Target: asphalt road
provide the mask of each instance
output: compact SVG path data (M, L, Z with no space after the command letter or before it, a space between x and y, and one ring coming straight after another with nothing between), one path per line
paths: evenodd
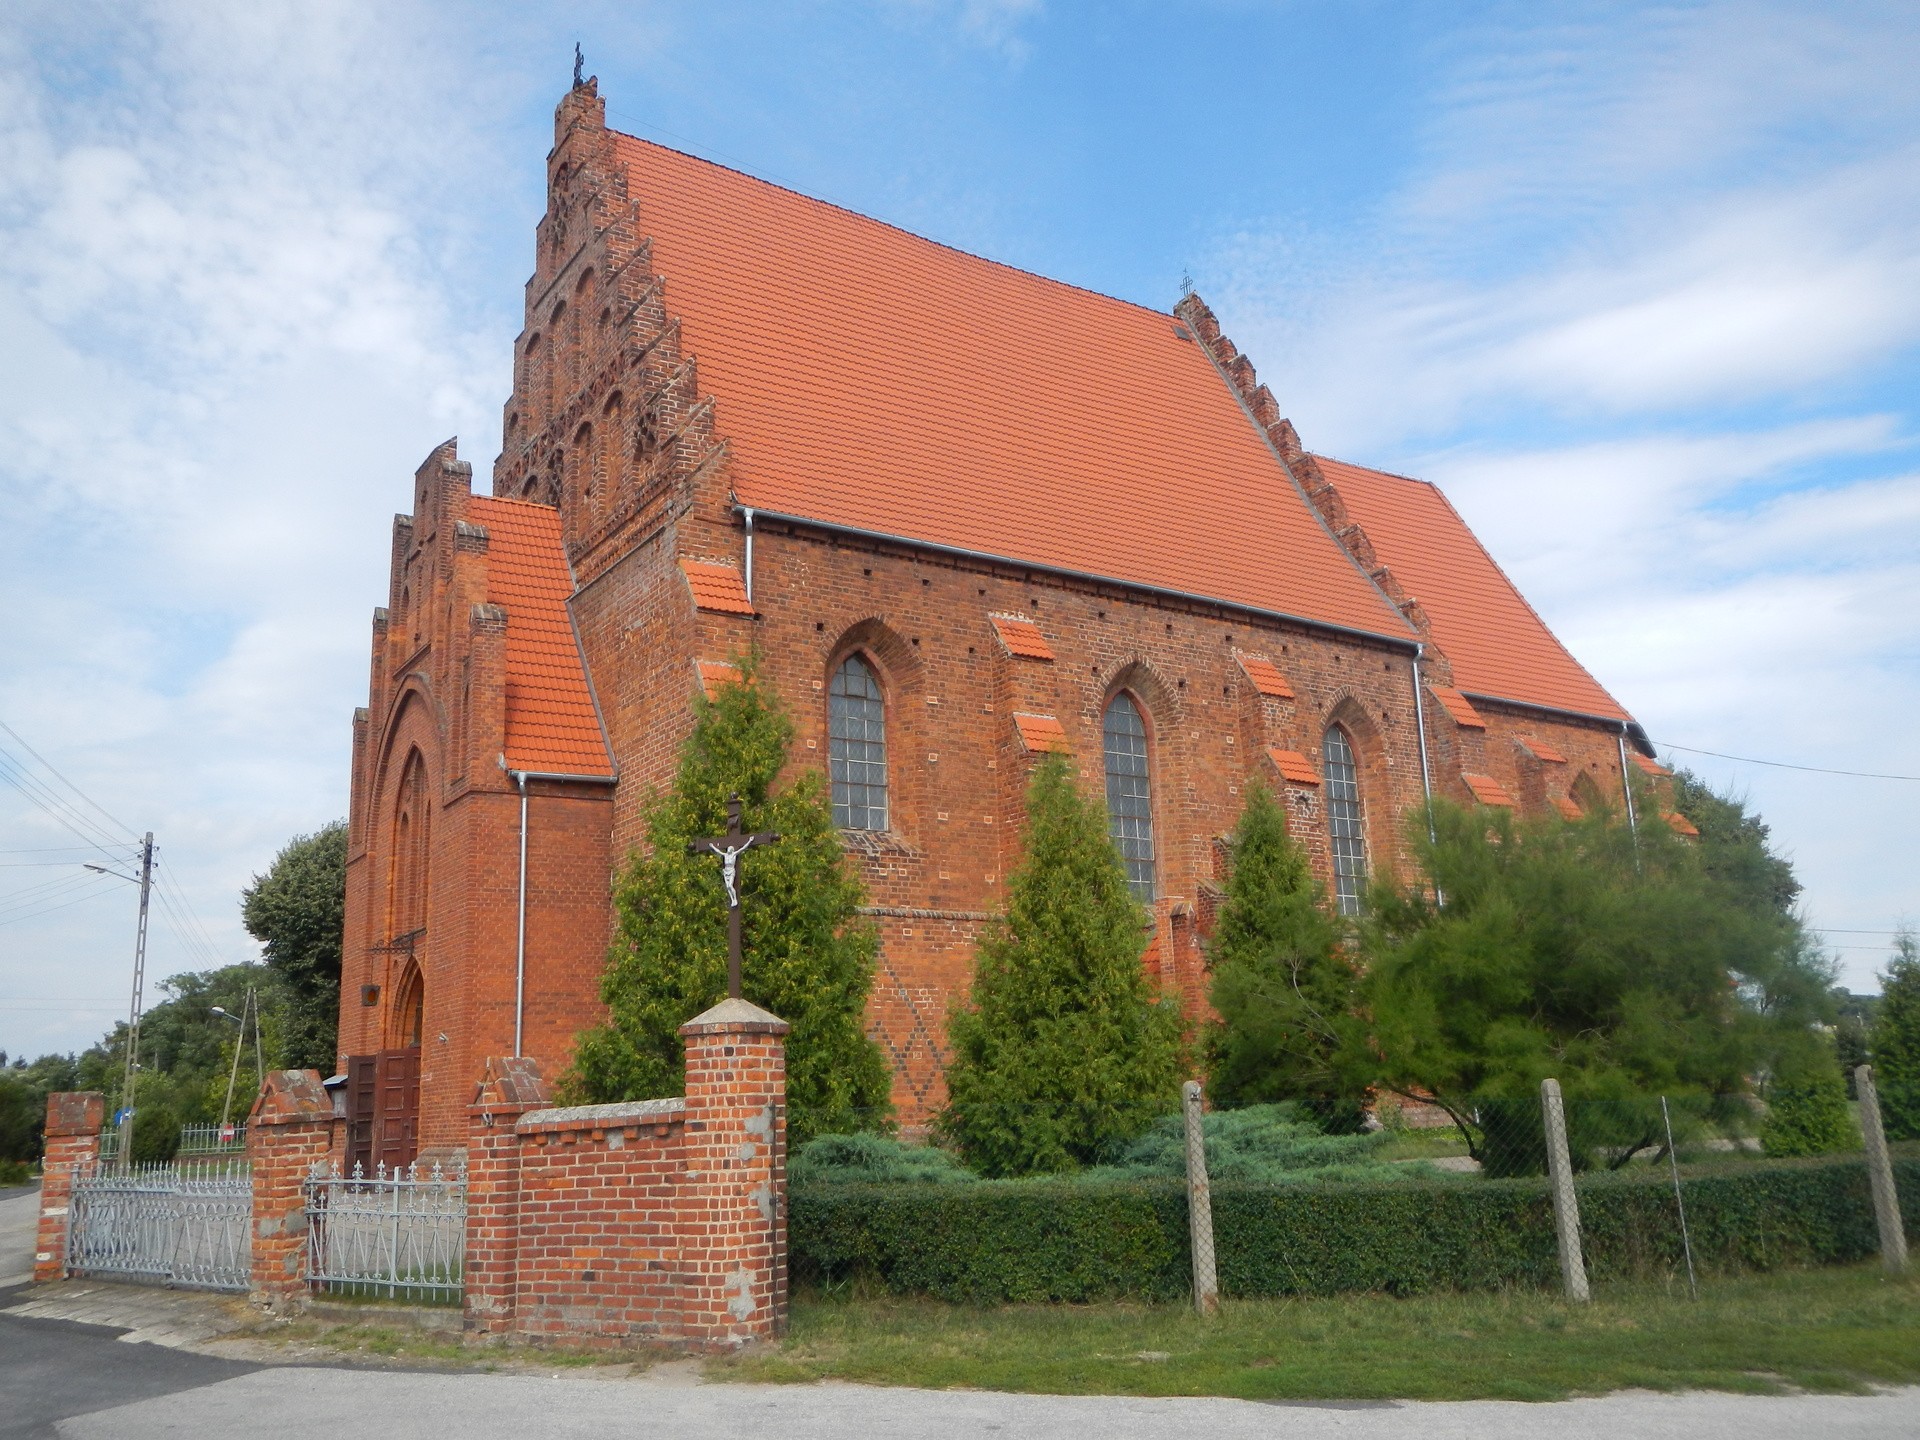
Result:
M0 1312L0 1438L58 1435L55 1422L94 1411L125 1413L125 1406L243 1376L259 1366L145 1344L119 1344L120 1329L53 1321L20 1319ZM131 1433L110 1428L87 1432L95 1434ZM11 1298L0 1291L0 1304ZM144 1429L137 1433L171 1433Z

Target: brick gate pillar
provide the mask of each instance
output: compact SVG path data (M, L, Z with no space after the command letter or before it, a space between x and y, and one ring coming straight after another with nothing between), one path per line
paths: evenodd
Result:
M283 1070L268 1073L248 1119L247 1144L252 1186L251 1299L276 1311L297 1307L305 1298L307 1287L305 1270L307 1235L304 1182L317 1168L324 1169L331 1147L334 1106L316 1070Z
M683 1288L684 1337L698 1346L721 1349L784 1335L787 1318L786 1118L784 1039L788 1023L743 1000L729 998L680 1028L686 1053L685 1182L676 1220Z
M105 1116L104 1097L100 1092L61 1092L48 1095L40 1203L33 1272L35 1282L58 1279L64 1276L72 1189L75 1176L97 1167L100 1135Z
M467 1187L464 1275L464 1325L470 1331L501 1334L511 1329L515 1313L520 1215L520 1148L515 1126L521 1115L549 1104L549 1092L535 1060L528 1057L488 1058L473 1104L468 1108Z

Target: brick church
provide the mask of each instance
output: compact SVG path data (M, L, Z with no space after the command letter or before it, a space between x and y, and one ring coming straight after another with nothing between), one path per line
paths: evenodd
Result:
M491 495L473 494L471 466L449 440L416 471L410 514L395 517L388 603L374 612L369 701L355 716L340 1051L366 1162L457 1144L484 1056L529 1054L558 1074L580 1029L597 1021L613 874L639 842L643 799L671 778L698 691L727 683L730 659L752 647L798 726L794 765L827 767L849 860L862 874L882 947L869 1020L893 1066L895 1104L910 1123L941 1103L945 1017L1019 854L1025 778L1038 755L1063 751L1109 806L1115 840L1155 927L1146 962L1157 981L1198 1012L1226 836L1252 784L1272 787L1336 904L1354 909L1368 872L1402 862L1403 818L1428 795L1531 812L1634 804L1628 775L1659 772L1640 727L1556 639L1435 486L1311 454L1197 294L1162 313L981 259L745 175L610 130L592 79L562 99Z

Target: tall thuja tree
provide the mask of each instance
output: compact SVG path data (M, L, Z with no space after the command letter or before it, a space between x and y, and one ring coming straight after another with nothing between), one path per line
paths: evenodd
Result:
M877 937L860 915L863 888L847 866L821 772L807 768L776 794L793 735L792 721L762 684L751 656L738 661L742 679L720 687L714 700L696 699L696 718L671 789L651 800L646 816L647 849L632 858L615 890L616 934L601 985L608 1023L582 1035L564 1093L578 1101L603 1102L678 1094L684 1085L684 1056L679 1027L725 997L727 964L726 899L717 858L687 853L689 841L724 833L728 797L740 795L745 830L779 832L779 843L750 851L740 860L745 998L788 1021L787 1058L789 1133L796 1145L813 1135L885 1125L891 1079L883 1056L863 1025L877 955Z
M242 919L249 933L262 944L265 962L280 980L284 1062L296 1068L317 1068L331 1074L336 1057L345 896L346 826L337 821L315 833L297 837L282 848L265 875L257 875L242 896Z
M1302 848L1289 836L1283 810L1266 788L1252 787L1231 842L1232 870L1210 948L1212 1003L1220 1018L1207 1033L1211 1091L1228 1108L1290 1099L1305 1102L1330 1130L1357 1129L1363 1110L1336 1063L1345 1034L1351 1029L1358 975Z
M1876 1089L1880 1097L1883 1121L1889 1139L1920 1139L1920 940L1908 929L1896 936L1894 957L1882 977L1882 993L1871 1032L1871 1049Z
M1131 894L1100 803L1079 793L1066 760L1055 756L1036 767L1028 794L1024 861L1009 877L1006 915L980 942L970 994L949 1016L948 1106L939 1123L971 1167L990 1177L1059 1172L1107 1159L1176 1105L1183 1066L1183 1021L1173 1001L1156 997L1143 971L1148 916Z
M1830 1008L1831 968L1789 915L1707 863L1707 856L1660 825L1642 825L1637 836L1603 816L1576 823L1516 820L1505 810L1467 810L1436 803L1433 839L1419 823L1408 835L1425 877L1422 889L1377 889L1365 931L1368 968L1362 988L1370 1042L1346 1052L1353 1076L1404 1094L1430 1096L1456 1116L1479 1156L1493 1168L1531 1169L1537 1160L1537 1096L1540 1079L1557 1077L1571 1100L1607 1100L1629 1130L1658 1111L1634 1109L1652 1095L1708 1099L1745 1091L1751 1076L1790 1073L1823 1038L1812 1028ZM1499 1154L1499 1127L1482 1128L1470 1117L1504 1113L1511 1106L1517 1149ZM1623 1133L1606 1140L1615 1153L1628 1153L1641 1136Z

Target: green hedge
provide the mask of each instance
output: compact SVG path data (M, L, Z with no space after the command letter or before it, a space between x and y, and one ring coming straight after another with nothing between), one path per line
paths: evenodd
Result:
M794 1277L801 1285L862 1277L893 1292L977 1303L1177 1298L1189 1290L1185 1188L1177 1182L1094 1183L1058 1181L935 1186L835 1184L793 1189L789 1232ZM1241 1296L1490 1289L1558 1283L1550 1201L1543 1181L1519 1178L1418 1185L1217 1185L1212 1189L1217 1259L1223 1293ZM1704 1274L1845 1262L1873 1254L1876 1238L1864 1167L1857 1158L1746 1165L1682 1178L1696 1265ZM1579 1184L1587 1262L1597 1281L1671 1275L1684 1264L1670 1185L1656 1174L1587 1176ZM1920 1157L1901 1157L1894 1167L1909 1233L1920 1231Z

